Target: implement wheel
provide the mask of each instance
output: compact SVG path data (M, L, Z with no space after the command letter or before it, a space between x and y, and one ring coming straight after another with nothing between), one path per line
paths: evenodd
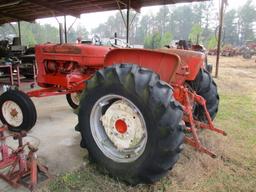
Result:
M20 91L14 90L10 90L8 91L3 93L0 97L0 118L2 122L2 123L7 124L10 130L13 131L18 132L23 130L27 131L31 129L35 124L37 117L37 115L35 107L32 101L29 96L24 93Z
M206 106L210 115L212 120L216 117L218 110L219 101L219 97L217 89L217 86L209 72L204 69L201 69L198 74L195 80L193 81L189 81L188 83L193 90L199 95L203 97L206 101ZM194 114L195 118L201 121L207 122L207 120L202 106L196 105L194 109Z
M158 75L147 69L141 68L136 65L121 64L108 67L98 71L87 83L86 89L82 94L79 109L79 118L78 129L80 130L82 138L81 145L87 148L92 161L97 163L100 168L107 170L109 174L133 185L140 183L151 183L157 181L171 169L177 161L182 148L184 135L183 130L182 119L183 113L180 104L175 101L172 96L172 88L166 83L160 80Z

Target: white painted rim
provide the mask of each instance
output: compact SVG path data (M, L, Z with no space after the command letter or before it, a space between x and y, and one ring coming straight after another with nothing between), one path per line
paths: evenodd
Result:
M132 162L139 158L143 153L145 149L147 141L148 136L145 121L142 114L136 105L128 99L122 96L118 95L114 95L110 94L100 98L94 105L90 117L90 127L94 140L104 155L116 162L121 162L125 163ZM118 132L115 126L116 121L120 119L123 120L127 126L127 131L123 133Z
M23 114L21 109L18 104L13 101L9 100L8 100L4 102L2 106L2 114L6 122L10 125L14 127L16 127L20 126L23 122Z
M79 93L73 92L75 93L70 93L70 96L73 103L78 106L80 102L80 93Z

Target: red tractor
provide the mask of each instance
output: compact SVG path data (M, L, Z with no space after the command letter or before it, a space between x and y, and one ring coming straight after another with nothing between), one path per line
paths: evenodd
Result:
M214 153L202 145L198 137L199 129L208 129L225 135L225 132L215 127L212 121L218 112L219 97L217 91L217 87L210 74L204 68L205 54L188 50L168 49L151 50L139 49L106 47L102 46L77 44L46 44L36 46L36 59L38 67L37 83L42 89L25 92L10 90L0 96L0 119L14 131L29 130L34 126L37 117L35 107L29 97L40 97L64 94L73 108L77 108L78 122L76 130L81 132L81 147L85 147L89 152L90 158L111 175L131 184L144 183L151 183L158 180L172 168L178 159L184 142L189 144L198 150L211 156L216 157Z

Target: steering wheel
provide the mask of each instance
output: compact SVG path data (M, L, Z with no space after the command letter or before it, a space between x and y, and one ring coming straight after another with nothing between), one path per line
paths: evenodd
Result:
M92 40L93 44L97 45L101 45L101 39L98 35L94 35L92 38Z
M123 40L119 38L111 38L110 41L111 46L115 47L116 48L131 48L131 45L128 43L127 43ZM118 43L116 44L111 42L111 40L113 40L119 42L120 42L120 44Z

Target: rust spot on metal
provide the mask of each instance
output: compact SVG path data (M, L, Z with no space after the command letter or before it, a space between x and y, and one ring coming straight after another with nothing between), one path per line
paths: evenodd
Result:
M18 113L16 109L12 109L12 111L10 113L12 117L16 117Z

